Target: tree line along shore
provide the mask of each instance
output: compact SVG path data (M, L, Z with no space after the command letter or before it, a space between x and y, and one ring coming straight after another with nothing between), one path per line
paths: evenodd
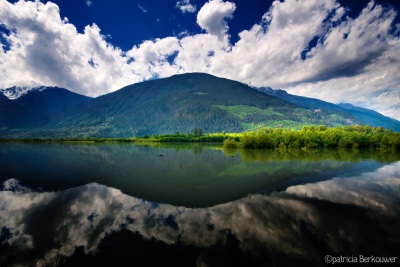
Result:
M400 133L380 127L360 126L348 126L329 128L322 126L305 126L300 130L274 129L263 129L256 131L243 133L239 141L232 139L225 140L223 144L224 148L263 149L272 149L276 148L283 149L319 149L323 148L342 149L371 149L375 150L379 149L396 151L400 151Z
M0 141L7 142L11 141L16 142L90 142L94 143L101 142L136 142L140 143L151 142L218 142L223 144L223 148L228 149L282 149L286 150L295 149L321 149L323 148L388 150L400 152L400 133L380 127L362 126L327 127L323 125L318 126L305 126L300 130L273 128L265 128L254 131L250 131L241 133L204 133L201 129L197 128L193 129L191 133L180 133L159 135L145 136L126 138L96 138L90 137L68 138L53 139L47 138L21 139L0 139Z

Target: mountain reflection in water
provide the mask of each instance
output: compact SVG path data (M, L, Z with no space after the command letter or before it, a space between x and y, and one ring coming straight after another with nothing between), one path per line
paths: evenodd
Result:
M288 186L286 190L267 194L253 194L234 201L205 208L190 208L147 201L127 195L117 189L94 183L54 192L34 192L13 178L3 183L4 190L0 192L0 222L1 228L0 244L1 265L46 266L76 266L78 262L90 266L108 266L112 264L120 265L124 262L129 262L129 266L233 266L325 266L324 255L349 256L369 255L399 257L400 237L400 161L382 167L374 171L361 173L353 177L338 178L312 183Z
M326 180L336 176L345 177L357 175L362 172L373 171L390 162L397 162L400 156L387 153L366 153L350 151L294 151L290 153L270 150L221 151L218 147L195 144L161 144L156 147L114 143L95 144L53 143L0 143L0 177L2 182L11 178L16 178L24 185L32 189L39 189L43 191L59 191L92 183L96 183L121 190L128 195L155 202L188 207L208 207L236 200L248 195L261 192L266 193L285 190L288 186Z

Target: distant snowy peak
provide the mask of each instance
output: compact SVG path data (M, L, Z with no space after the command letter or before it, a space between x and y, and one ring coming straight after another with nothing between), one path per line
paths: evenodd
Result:
M30 87L24 87L15 86L8 88L4 89L0 89L0 93L4 94L6 97L12 100L18 99L20 97L32 91L43 91L47 89L54 88L52 87L41 86L32 88Z

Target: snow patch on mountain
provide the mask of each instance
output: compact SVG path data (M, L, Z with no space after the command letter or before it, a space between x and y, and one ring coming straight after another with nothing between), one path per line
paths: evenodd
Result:
M5 96L11 100L13 100L17 99L22 96L32 91L43 91L47 89L54 88L52 87L41 86L32 88L28 87L13 86L13 87L8 88L4 89L0 89L0 93L4 94Z

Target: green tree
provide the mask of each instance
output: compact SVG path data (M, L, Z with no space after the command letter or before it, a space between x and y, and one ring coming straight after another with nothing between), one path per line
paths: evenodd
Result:
M202 129L198 128L194 128L192 131L192 135L197 136L202 136L203 134L203 133Z

